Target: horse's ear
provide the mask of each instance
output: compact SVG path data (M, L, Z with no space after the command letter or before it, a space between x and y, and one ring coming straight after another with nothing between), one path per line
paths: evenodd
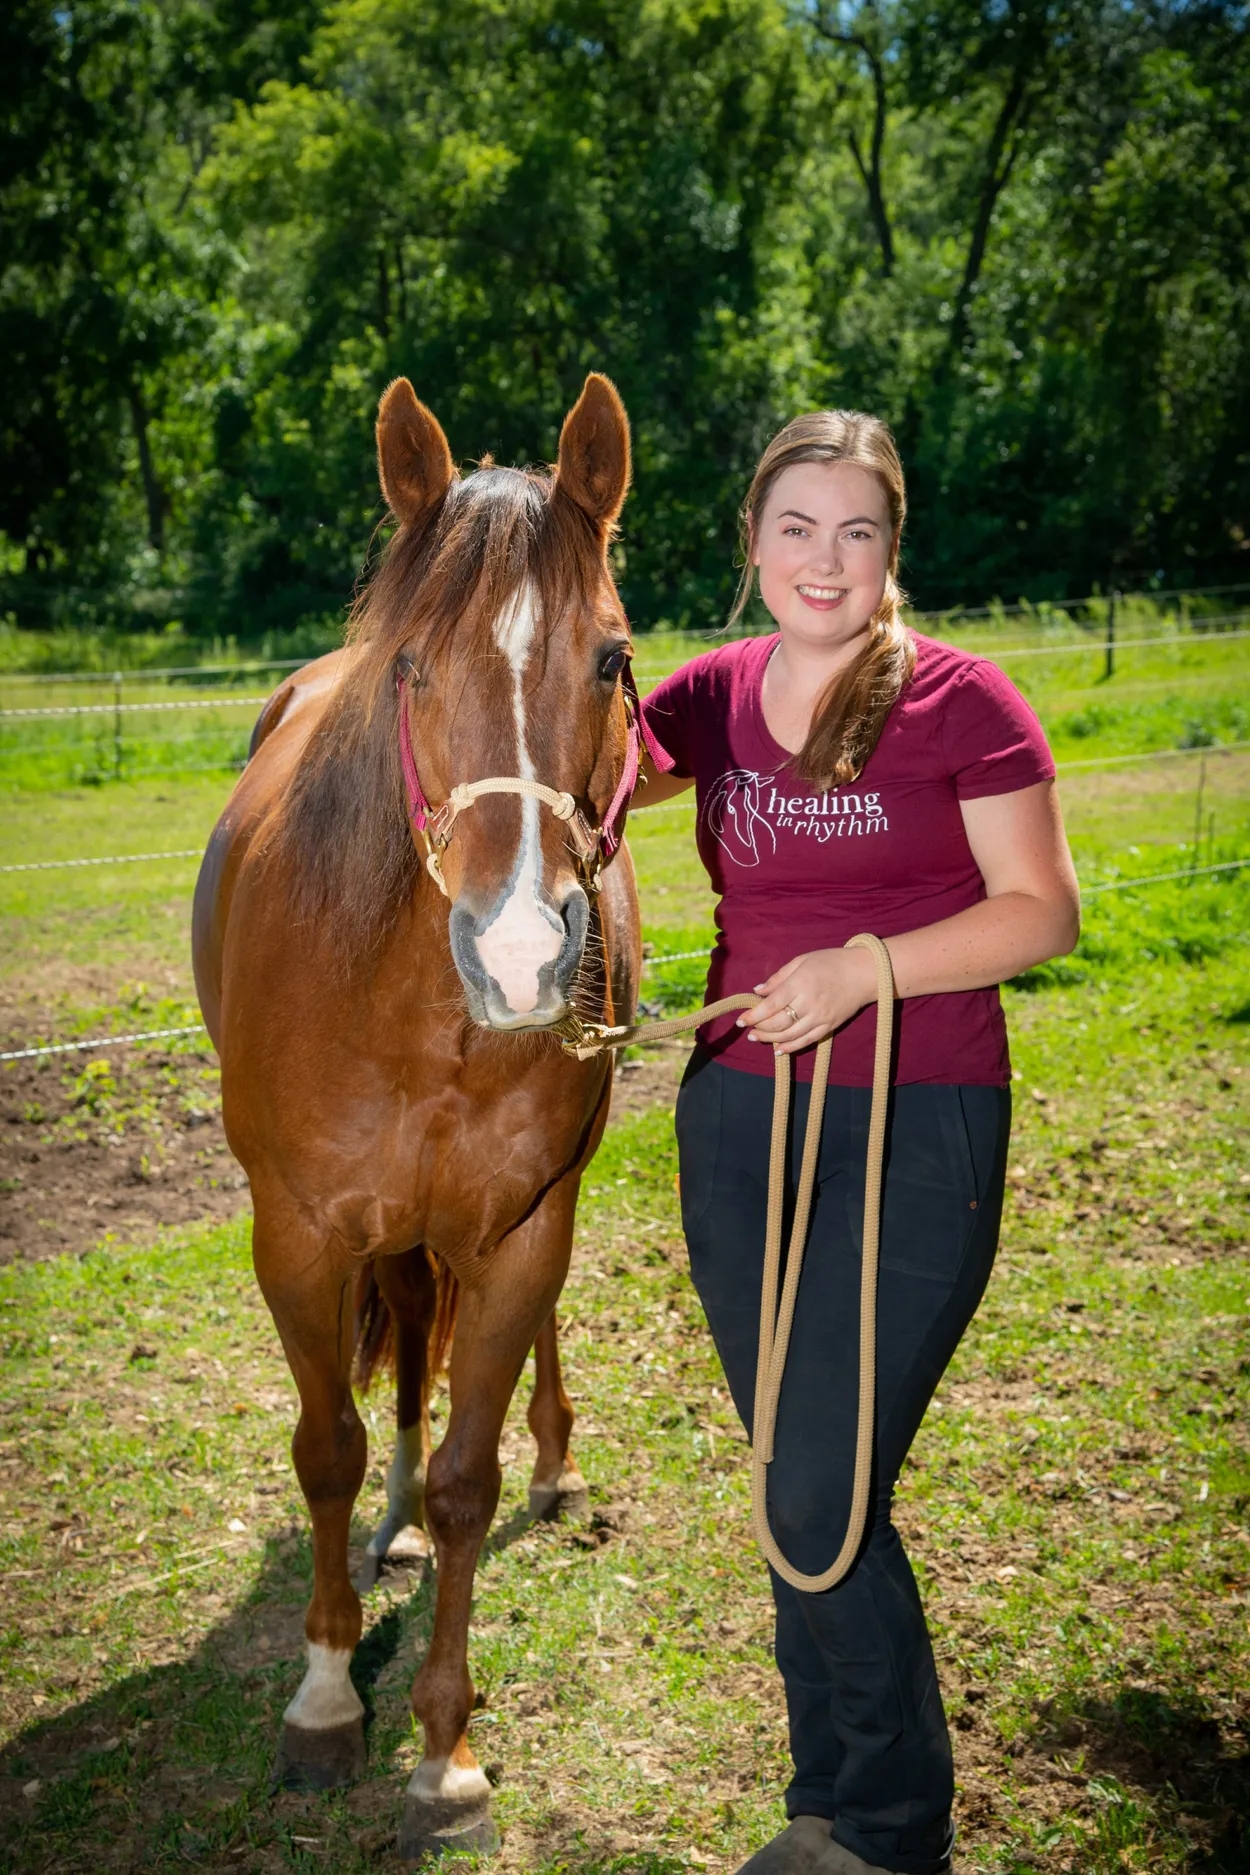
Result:
M604 532L610 530L622 507L629 484L631 471L629 426L624 406L612 382L598 373L589 374L580 398L566 418L560 437L555 487L573 501Z
M457 475L445 434L431 411L417 399L411 383L403 376L391 383L380 401L376 430L380 484L385 499L398 520L408 526L418 521L440 503Z

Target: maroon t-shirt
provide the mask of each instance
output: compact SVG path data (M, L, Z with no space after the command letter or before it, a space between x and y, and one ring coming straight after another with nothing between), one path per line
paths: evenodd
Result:
M935 923L985 898L985 886L964 831L959 801L1017 791L1054 776L1055 768L1036 714L995 664L917 634L916 666L858 780L848 787L820 790L794 776L790 756L767 729L761 702L762 680L778 635L735 641L691 661L654 689L642 704L647 726L673 761L673 772L696 782L698 851L719 897L706 1000L751 989L801 952L839 947L859 931L890 936ZM908 998L899 1007L897 1082L1006 1085L1011 1080L1006 1033L997 987ZM863 1010L835 1035L830 1080L837 1085L871 1085L876 1004ZM731 1015L704 1026L699 1036L725 1065L771 1076L773 1050L748 1040ZM811 1081L813 1048L796 1057L797 1077Z

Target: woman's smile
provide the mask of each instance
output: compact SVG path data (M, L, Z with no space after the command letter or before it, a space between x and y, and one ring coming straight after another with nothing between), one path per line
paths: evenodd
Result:
M813 609L821 611L831 611L842 603L848 595L849 589L802 583L797 585L796 590L805 603Z

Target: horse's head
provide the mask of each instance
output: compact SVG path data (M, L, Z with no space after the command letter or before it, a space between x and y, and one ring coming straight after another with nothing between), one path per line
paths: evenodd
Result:
M381 400L377 432L382 491L401 526L387 561L406 590L404 646L396 659L398 710L406 715L410 809L418 801L412 835L427 862L433 838L435 875L451 902L449 930L453 956L473 1018L499 1031L548 1027L568 1015L590 923L587 892L598 835L620 784L629 745L629 714L623 679L632 645L606 556L630 477L626 412L610 382L592 374L564 424L554 474L484 466L461 481L442 429L403 378ZM475 793L472 784L493 778L539 784L551 797L509 791ZM421 826L425 801L435 812L431 828Z

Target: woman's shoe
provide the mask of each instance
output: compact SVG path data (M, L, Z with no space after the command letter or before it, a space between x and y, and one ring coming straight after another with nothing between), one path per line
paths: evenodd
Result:
M819 1861L817 1875L893 1875L891 1871L874 1864L870 1864L831 1837ZM953 1865L949 1859L942 1866L942 1875L949 1875Z
M818 1868L825 1875L828 1854L831 1847L831 1824L828 1818L801 1815L794 1818L785 1829L751 1856L738 1870L737 1875L814 1875Z

